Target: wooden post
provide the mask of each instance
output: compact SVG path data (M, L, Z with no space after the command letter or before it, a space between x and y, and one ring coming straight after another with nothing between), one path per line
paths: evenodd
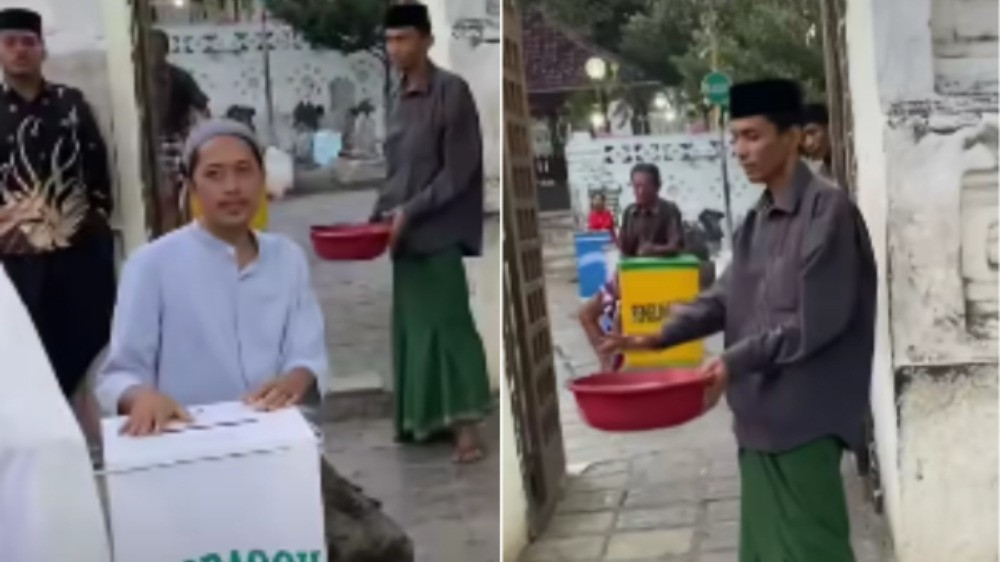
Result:
M840 19L840 12L837 8L837 0L820 0L826 82L827 102L829 113L828 129L830 145L832 171L839 185L848 190L845 156L846 152L844 143L851 141L845 137L844 120L849 117L844 115L843 92L840 53L838 47L838 27Z

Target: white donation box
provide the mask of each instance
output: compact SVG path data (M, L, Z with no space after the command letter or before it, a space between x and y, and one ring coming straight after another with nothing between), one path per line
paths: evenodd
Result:
M258 413L237 402L191 408L193 423L174 427L158 436L136 438L119 435L125 418L111 418L103 421L105 470L114 562L326 562L320 478L320 453L315 432L296 408L269 413Z

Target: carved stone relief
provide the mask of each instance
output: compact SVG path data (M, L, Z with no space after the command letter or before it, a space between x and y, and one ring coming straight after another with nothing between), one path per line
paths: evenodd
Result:
M962 178L961 195L961 220L962 230L961 269L965 301L966 327L971 336L982 339L997 340L998 304L997 299L998 265L997 257L998 197L997 127L989 126L966 153L967 168Z
M935 88L938 93L947 95L998 92L997 60L998 44L997 30L998 4L996 0L932 0L931 26L934 56Z

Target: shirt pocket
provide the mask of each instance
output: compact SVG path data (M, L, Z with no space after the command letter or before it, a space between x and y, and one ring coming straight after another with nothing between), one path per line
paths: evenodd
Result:
M411 157L414 164L419 166L436 165L441 153L441 140L443 133L434 123L429 115L420 122L415 124L407 133L406 153Z
M766 298L768 306L772 311L783 313L795 312L798 308L800 299L800 283L799 260L792 256L778 256L771 259L766 284Z

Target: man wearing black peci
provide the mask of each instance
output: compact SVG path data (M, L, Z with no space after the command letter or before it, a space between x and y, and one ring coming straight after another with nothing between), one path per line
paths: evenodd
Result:
M0 62L4 78L0 94L0 260L28 310L66 397L74 395L92 362L107 343L115 294L114 243L108 220L112 210L111 181L106 147L91 111L82 93L74 88L46 81L41 70L46 55L40 15L27 9L0 10Z
M873 251L864 221L844 189L815 174L800 157L803 106L800 86L788 80L768 80L734 85L731 91L731 132L736 153L749 180L765 187L757 204L749 210L735 238L731 265L713 287L673 312L660 333L653 336L608 336L602 348L605 353L626 349L660 349L725 332L725 350L701 368L708 382L707 407L712 407L724 392L733 412L742 487L740 562L808 561L813 562L853 562L846 497L839 466L844 450L860 446L860 428L868 411L874 338L877 275Z

